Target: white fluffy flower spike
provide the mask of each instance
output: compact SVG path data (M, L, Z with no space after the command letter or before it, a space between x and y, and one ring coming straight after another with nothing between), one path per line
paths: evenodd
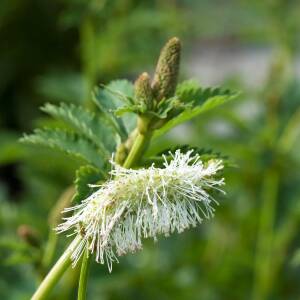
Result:
M210 196L209 191L215 189L223 192L220 188L224 183L224 179L218 179L214 178L218 171L223 168L222 160L212 160L204 164L200 159L199 155L193 155L191 150L183 155L178 149L169 163L164 156L164 168L156 168L153 164L150 168L134 170L115 165L111 173L113 179L99 186L98 190L78 205L64 210L67 212L74 211L73 216L65 218L65 222L58 226L57 231L62 232L72 229L74 234L81 234L81 243L74 249L71 257L75 266L86 247L91 253L96 252L96 261L102 263L107 262L110 272L112 267L112 262L118 261L117 256L142 249L142 238L155 238L160 234L167 236L175 231L180 233L191 226L195 226L205 218L208 219L214 215L213 205L218 203Z

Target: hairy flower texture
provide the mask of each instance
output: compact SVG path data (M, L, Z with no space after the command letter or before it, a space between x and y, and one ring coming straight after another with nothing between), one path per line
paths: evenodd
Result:
M142 249L142 238L156 238L161 234L167 236L175 231L181 232L190 227L194 227L204 219L210 219L214 214L214 204L218 204L210 194L211 190L218 190L223 192L220 188L224 183L224 178L219 179L215 176L223 167L222 160L212 160L204 164L198 155L193 155L192 151L183 154L178 150L172 155L172 159L169 163L165 157L164 168L157 168L153 165L149 168L136 170L124 168L118 165L114 165L114 169L111 171L112 179L100 186L98 190L80 204L64 210L67 212L74 211L73 216L65 218L65 222L57 227L58 232L73 230L73 234L80 234L82 238L80 244L74 250L71 257L75 266L86 248L92 253L96 252L96 261L103 264L106 260L110 272L112 267L112 262L118 261L117 256Z

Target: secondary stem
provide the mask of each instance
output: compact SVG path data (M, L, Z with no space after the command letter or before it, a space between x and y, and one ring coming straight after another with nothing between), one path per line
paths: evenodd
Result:
M89 254L87 249L82 260L79 283L78 292L78 300L85 300L86 298L87 282L91 256Z
M71 261L70 257L73 249L78 245L80 241L80 237L76 237L73 241L65 251L50 271L36 291L32 297L31 300L41 300L46 299L46 298L52 289L56 284L65 271L70 265Z
M57 235L51 228L50 230L48 240L45 248L44 255L42 261L43 270L47 270L51 264L54 256L57 243Z

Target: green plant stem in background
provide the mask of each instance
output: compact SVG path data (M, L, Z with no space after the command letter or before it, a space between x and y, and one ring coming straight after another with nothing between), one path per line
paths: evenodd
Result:
M49 234L48 238L42 259L42 269L45 275L49 269L53 261L57 244L58 238L57 234L53 229L61 222L62 216L61 212L67 207L71 206L73 195L74 197L75 191L74 186L70 186L61 194L53 208L50 211L48 220L49 224Z
M41 300L46 299L48 295L56 284L60 278L71 264L71 258L70 258L72 251L72 249L78 245L81 239L78 235L73 241L65 251L53 267L40 285L32 297L31 300Z
M254 286L254 291L253 300L260 300L267 299L270 290L270 286L272 275L272 265L273 259L272 259L274 239L274 225L276 214L276 209L278 189L279 177L278 170L270 169L264 173L264 180L262 188L262 205L259 220L256 255L255 267Z
M87 282L89 269L91 257L91 254L90 256L87 249L86 252L83 257L81 267L79 282L78 291L78 300L84 300L86 299L87 289Z
M47 270L51 264L53 260L56 248L58 238L56 232L51 228L49 232L49 234L46 246L44 252L43 259L42 257L42 262L43 270Z
M257 242L255 255L254 276L253 299L258 300L268 299L272 294L272 290L281 262L278 258L277 252L284 250L284 245L276 245L278 234L278 226L275 226L277 206L279 201L278 194L279 186L281 181L280 174L280 168L276 163L280 158L277 153L286 154L289 149L289 144L293 144L294 136L294 126L293 122L285 127L281 136L278 141L278 135L280 123L280 107L282 101L290 79L291 60L290 51L286 46L279 43L278 51L271 66L268 81L266 85L266 93L265 97L266 105L266 127L268 134L268 144L267 149L273 153L273 162L264 173L262 182L260 202L261 203L260 212L258 223Z
M78 264L73 268L68 268L65 273L63 277L61 279L61 286L65 287L63 288L65 289L59 289L59 295L61 299L75 299L77 295L78 283L79 278L80 276L81 266L82 265Z

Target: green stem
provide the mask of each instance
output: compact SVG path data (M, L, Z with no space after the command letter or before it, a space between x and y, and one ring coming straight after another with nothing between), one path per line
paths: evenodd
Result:
M133 166L138 162L149 143L151 138L152 134L153 133L149 132L144 134L138 133L138 134L130 151L123 165L124 168L129 168Z
M78 283L80 274L81 266L81 260L76 266L67 269L62 279L61 284L64 288L65 289L60 289L59 292L60 299L64 299L68 300L72 299L76 299L78 287Z
M56 263L42 282L32 297L31 300L41 300L46 299L49 294L60 278L66 270L70 265L71 261L70 257L73 249L78 245L80 241L80 237L76 237L73 241Z
M88 250L86 250L86 253L85 253L83 258L82 261L80 274L78 292L78 300L84 300L86 299L87 281L90 263L90 257Z
M42 265L44 270L47 270L51 264L54 257L56 247L57 243L57 235L53 229L50 229L49 235L44 254L42 261Z
M274 229L274 225L276 214L276 208L278 192L279 175L277 171L271 169L266 171L262 188L262 198L261 200L262 204L260 214L257 242L256 257L254 275L254 284L253 299L258 300L267 299L270 291L273 274L273 254L274 238L275 234Z

